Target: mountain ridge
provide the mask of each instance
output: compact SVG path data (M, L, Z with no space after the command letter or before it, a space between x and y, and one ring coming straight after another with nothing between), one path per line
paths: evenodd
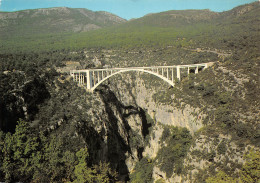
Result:
M107 12L95 12L86 9L56 8L62 12L71 12L65 16L52 14L52 16L42 16L34 18L21 19L24 21L16 21L19 19L14 19L6 22L0 19L0 38L2 41L0 45L2 53L11 49L20 50L31 50L37 48L38 50L61 49L78 49L94 47L104 48L121 47L133 48L157 45L164 46L183 46L183 44L193 44L187 41L195 38L199 40L200 47L207 46L204 43L206 37L210 43L213 37L216 42L220 50L230 38L237 39L243 27L247 33L253 28L253 33L257 35L259 20L258 16L259 8L258 2L253 3L240 6L228 11L219 13L208 10L174 10L158 13L149 14L144 17L127 21ZM33 11L39 14L39 11L44 11L48 13L52 9L42 9ZM254 35L249 34L245 36L253 39ZM230 41L231 46L234 42ZM25 22L27 26L22 23ZM27 12L33 12L28 10Z
M125 22L126 20L113 14L108 12L100 11L95 12L87 9L79 8L56 7L54 8L46 8L29 10L25 10L13 12L0 12L0 28L1 26L0 34L8 36L7 32L12 35L25 35L45 33L53 33L76 32L83 32L91 30L95 30L101 28Z

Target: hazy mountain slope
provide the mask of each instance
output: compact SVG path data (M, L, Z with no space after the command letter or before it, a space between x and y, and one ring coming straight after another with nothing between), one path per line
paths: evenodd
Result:
M185 26L188 24L192 24L200 22L207 21L211 20L215 18L219 15L219 13L210 11L211 10L170 10L172 11L168 11L159 13L149 14L139 19L132 20L127 24L133 25L137 24L138 25L144 26L146 25L150 26L163 27L176 27Z
M46 29L51 30L54 26L48 26L35 34L32 29L24 28L20 31L15 28L16 33L2 32L0 39L4 39L0 43L1 52L10 52L10 50L24 51L29 50L39 51L68 49L77 50L84 48L117 48L132 49L150 47L162 47L169 46L197 48L198 47L209 47L229 50L242 45L240 37L243 36L243 42L246 41L253 43L258 42L259 32L259 14L260 10L258 1L254 3L248 4L223 13L217 13L206 10L193 10L171 11L148 15L136 20L132 20L122 24L109 27L93 31L78 33L54 34L54 31L44 32ZM61 21L60 32L68 29L72 30L73 28L69 22L65 23ZM32 33L30 35L22 34L23 31ZM34 27L30 18L30 20L30 27ZM74 19L80 20L80 16Z
M63 7L58 8L38 9L31 10L27 10L14 12L0 12L0 33L1 37L19 36L43 34L55 33L72 32L83 32L113 25L127 21L117 16L107 12L95 12L85 9L75 9Z

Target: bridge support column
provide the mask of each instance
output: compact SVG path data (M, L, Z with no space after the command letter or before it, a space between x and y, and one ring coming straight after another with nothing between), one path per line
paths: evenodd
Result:
M93 80L93 84L95 85L96 78L95 73L95 71L93 71L93 75L91 75Z
M81 73L81 86L83 83L83 75Z
M82 76L79 72L79 85L83 84L82 83Z
M180 66L178 66L176 67L177 71L177 77L180 81L181 79Z
M164 68L162 68L162 75L164 78Z
M174 82L174 69L173 68L171 69L172 73L172 82Z
M74 82L75 80L75 76L74 72L71 72L71 75L73 79Z
M198 66L197 66L195 70L195 74L198 74L199 69Z
M92 87L92 73L91 75L90 71L86 71L87 87L88 90L89 88L89 91Z

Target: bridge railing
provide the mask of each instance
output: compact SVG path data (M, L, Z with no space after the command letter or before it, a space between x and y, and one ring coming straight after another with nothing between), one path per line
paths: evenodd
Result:
M198 64L182 65L166 66L157 66L141 67L133 67L117 68L111 68L95 69L91 69L75 70L70 70L75 73L76 73L88 71L99 71L116 70L121 70L138 69L138 70L145 69L155 69L159 68L157 69L168 68L188 68L205 67L207 68L209 64L210 63L201 63L203 64Z

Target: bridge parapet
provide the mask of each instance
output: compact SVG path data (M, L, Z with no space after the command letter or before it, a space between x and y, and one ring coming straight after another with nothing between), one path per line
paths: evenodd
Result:
M175 79L181 80L181 75L183 74L183 70L186 69L185 73L189 75L192 71L196 74L201 70L202 70L212 65L212 63L203 63L201 64L181 65L165 66L161 66L141 67L137 67L117 68L95 69L76 70L72 70L70 71L70 75L72 76L74 81L78 82L79 85L87 87L87 89L93 91L102 83L109 78L117 74L119 74L125 72L133 71L144 72L154 75L162 79L167 82L174 87L175 83Z

